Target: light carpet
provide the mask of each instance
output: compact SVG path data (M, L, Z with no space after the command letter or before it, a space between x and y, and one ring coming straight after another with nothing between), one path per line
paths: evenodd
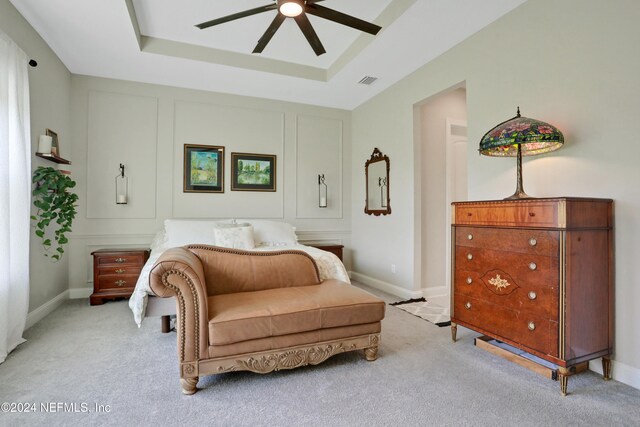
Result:
M384 321L378 361L367 363L360 352L340 354L319 365L262 375L246 372L227 373L202 378L196 395L186 397L180 393L175 334L161 334L158 319L147 319L138 330L125 300L92 307L84 300L71 300L26 332L27 342L18 347L0 367L0 402L41 403L86 403L92 411L96 404L109 405L109 412L74 413L70 412L0 413L0 425L83 425L161 426L170 425L265 426L485 426L527 426L556 425L569 426L640 425L640 391L615 381L604 382L598 374L590 372L570 378L568 397L561 397L557 383L474 347L472 331L459 327L457 344L451 342L449 328L439 328L412 315L389 307ZM384 296L388 303L396 298Z

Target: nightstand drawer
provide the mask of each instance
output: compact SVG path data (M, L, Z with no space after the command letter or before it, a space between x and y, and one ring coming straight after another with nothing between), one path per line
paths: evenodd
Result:
M134 288L138 278L140 274L136 274L132 275L106 275L98 277L98 282L96 288L98 291L107 290L116 290L123 289Z
M481 248L527 254L527 253L558 257L559 252L559 232L533 229L529 230L521 229L517 230L500 228L464 227L456 227L455 233L456 245L460 246Z
M97 263L99 266L106 265L137 265L142 266L145 261L145 255L142 253L138 253L125 252L121 253L107 254L102 254L99 256L97 256Z
M139 275L143 266L127 264L123 264L121 265L106 265L98 267L98 276L111 275Z

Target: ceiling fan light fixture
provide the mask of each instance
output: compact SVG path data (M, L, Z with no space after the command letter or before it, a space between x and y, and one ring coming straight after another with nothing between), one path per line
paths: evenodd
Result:
M288 17L295 17L300 15L303 11L304 2L301 0L278 0L277 5L278 3L278 8L280 13Z

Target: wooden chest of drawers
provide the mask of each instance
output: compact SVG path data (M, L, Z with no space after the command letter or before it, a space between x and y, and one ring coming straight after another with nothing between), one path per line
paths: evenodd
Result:
M148 259L150 251L147 249L102 249L92 252L94 262L93 267L94 287L94 291L90 298L90 305L96 305L103 304L105 299L131 296L143 266Z
M455 342L458 324L509 344L558 365L562 394L566 394L568 375L581 363L602 356L605 380L610 377L610 357L613 346L613 201L606 199L556 198L453 203L452 252L452 337Z
M343 250L344 246L339 244L311 244L308 246L310 246L323 250L330 252L336 255L340 260L341 261L343 261Z

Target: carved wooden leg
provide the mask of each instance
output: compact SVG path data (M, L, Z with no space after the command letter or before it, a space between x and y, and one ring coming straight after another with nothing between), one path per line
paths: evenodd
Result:
M606 356L602 358L603 378L606 382L607 381L611 379L611 362L610 357Z
M564 368L560 367L558 372L559 376L559 380L561 389L561 394L562 396L566 396L567 394L568 380L570 372L568 368Z
M369 347L364 350L366 360L369 361L375 361L377 358L378 348L377 344L376 346Z
M451 337L453 342L456 342L457 334L457 324L456 324L452 322L451 325Z
M197 377L193 377L195 378L181 378L180 381L183 394L187 395L191 395L195 393L196 393L197 389L196 385L197 385L199 378Z

